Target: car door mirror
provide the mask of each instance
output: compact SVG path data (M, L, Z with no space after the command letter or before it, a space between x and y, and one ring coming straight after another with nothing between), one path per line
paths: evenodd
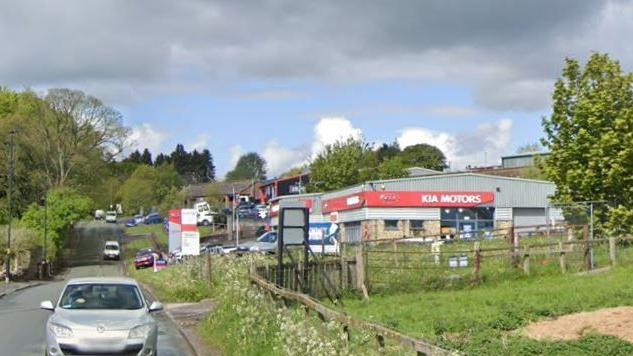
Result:
M49 310L53 311L54 309L53 303L49 300L45 301L42 301L40 304L40 308L45 310Z
M163 307L162 303L155 301L153 302L152 302L149 308L149 312L153 312L162 310L163 308Z

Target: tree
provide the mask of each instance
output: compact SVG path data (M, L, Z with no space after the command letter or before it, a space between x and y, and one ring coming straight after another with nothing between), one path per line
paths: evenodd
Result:
M36 125L39 141L44 154L42 164L47 175L49 187L64 187L79 165L92 161L84 159L96 154L102 159L111 159L123 149L129 130L122 125L122 117L120 113L111 107L105 105L98 99L76 90L64 89L50 89L44 99L49 110L43 111L43 116L37 121Z
M404 178L409 176L409 173L406 168L410 168L403 162L402 158L396 156L392 158L386 160L381 163L378 168L378 179L387 179Z
M182 187L182 179L175 170L173 166L166 165L156 168L145 165L139 165L132 175L123 184L120 192L122 204L127 211L138 211L142 210L146 211L161 204L174 187L178 190Z
M545 136L541 143L551 152L545 159L544 171L548 178L556 184L557 189L554 199L561 203L592 200L605 201L609 203L596 206L596 215L599 222L607 222L606 226L616 232L633 231L633 181L633 75L623 73L618 62L611 59L605 54L593 53L583 69L575 59L567 59L562 75L555 84L552 114L542 120Z
M326 191L339 189L351 185L376 177L375 167L370 167L366 165L369 157L373 157L373 154L366 143L361 140L350 138L348 140L337 142L331 145L327 145L324 149L313 161L310 166L311 176L311 182L308 187L308 191Z
M131 152L129 156L122 161L136 164L141 164L142 162L142 156L139 150L137 149L132 152Z
M147 148L145 148L141 156L140 157L140 163L143 164L151 166L153 165L152 159L152 155L151 154Z
M409 167L420 167L440 171L447 167L446 163L446 159L442 151L436 147L431 145L422 143L406 147L398 156L402 159L403 163Z
M154 162L154 166L158 167L159 166L163 164L169 164L170 162L170 158L162 153L159 153L156 157L155 161Z
M381 163L385 161L395 157L401 154L401 150L397 141L392 142L394 143L388 144L384 143L379 147L375 151L376 157L379 163Z
M241 156L236 164L235 168L226 174L226 180L231 181L253 179L258 180L262 180L266 179L266 161L261 156L254 152L250 152Z
M538 152L542 152L543 148L541 144L539 143L533 143L531 144L527 144L519 147L516 151L517 154L529 153Z
M68 237L73 223L87 218L93 210L94 205L92 200L88 197L71 188L57 188L50 191L46 196L47 202L47 226L48 232L47 236L50 241L47 256L55 256L55 254L68 244ZM24 214L21 221L23 225L37 231L41 239L43 239L44 225L44 208L38 202L30 205Z

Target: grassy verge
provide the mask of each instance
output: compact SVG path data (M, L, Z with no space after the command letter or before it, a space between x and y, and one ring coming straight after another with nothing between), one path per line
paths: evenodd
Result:
M128 264L128 275L151 287L157 298L162 302L168 303L187 302L197 302L201 300L212 296L212 290L211 285L191 272L187 266L181 265L172 266L154 273L151 268L136 270L132 264Z
M611 337L595 335L573 342L538 342L524 338L516 330L535 320L577 312L624 305L633 305L633 285L629 282L633 267L621 267L604 274L589 276L559 275L529 279L513 280L471 289L452 291L431 291L393 295L374 295L368 303L353 299L346 301L346 310L352 314L368 320L377 321L411 335L432 340L443 346L461 350L469 354L565 354L569 355L590 354L633 354L633 345Z

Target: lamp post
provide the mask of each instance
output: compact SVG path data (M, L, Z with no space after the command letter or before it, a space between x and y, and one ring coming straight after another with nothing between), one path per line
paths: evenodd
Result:
M9 283L10 279L10 264L11 242L11 235L12 213L12 192L13 188L14 160L14 142L15 130L11 130L9 134L10 138L9 145L9 151L8 174L8 186L7 197L8 213L7 236L7 242L5 276L5 283Z
M46 194L43 198L42 196L42 201L44 208L44 231L43 252L43 258L44 262L47 262L47 234L48 230L47 221L47 196Z

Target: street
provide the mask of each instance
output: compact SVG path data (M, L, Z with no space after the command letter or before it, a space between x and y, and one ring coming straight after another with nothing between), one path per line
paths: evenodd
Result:
M123 264L119 261L108 262L102 260L101 251L106 240L120 240L123 231L115 225L109 225L101 223L85 223L78 228L78 239L71 260L71 266L55 281L16 292L0 299L0 355L40 355L44 354L45 330L45 324L50 312L39 309L39 303L44 300L51 300L55 302L68 279L80 277L103 276L119 276L123 274ZM183 338L175 326L162 311L154 315L159 323L158 356L184 355L194 355L188 344Z

